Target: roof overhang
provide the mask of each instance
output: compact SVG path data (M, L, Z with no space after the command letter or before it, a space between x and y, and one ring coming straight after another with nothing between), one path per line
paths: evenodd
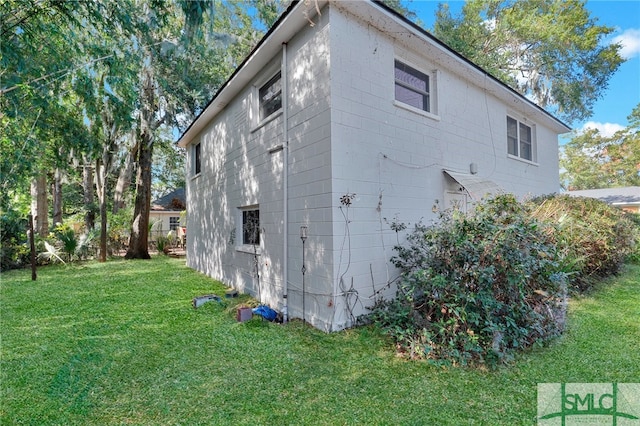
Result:
M472 83L504 102L507 106L548 127L558 134L570 132L571 128L544 109L490 74L485 70L451 48L427 31L394 11L379 0L369 1L356 1L336 2L337 7L350 11L363 19L369 19L371 23L385 33L392 34L394 38L414 51L420 52L444 68ZM374 4L374 10L378 11L377 17L365 8Z
M443 169L444 174L448 176L458 183L463 188L468 192L472 199L478 201L487 195L495 195L504 192L501 187L492 181L472 174L462 173Z
M549 113L446 45L431 34L378 1L331 1L333 6L368 22L373 26L388 34L392 34L395 39L412 49L423 53L436 63L480 87L488 93L503 101L508 106L547 126L558 134L566 133L572 129ZM295 0L253 50L217 92L209 103L181 136L178 141L179 147L185 147L191 143L218 113L228 105L278 53L287 42L291 39L323 9L330 0L316 0L309 2Z
M210 121L232 101L254 78L281 50L283 45L291 39L306 25L310 25L310 22L325 5L328 0L316 0L312 2L295 1L272 27L253 50L217 92L209 103L181 136L178 141L178 145L183 148L189 145L194 138L208 125Z

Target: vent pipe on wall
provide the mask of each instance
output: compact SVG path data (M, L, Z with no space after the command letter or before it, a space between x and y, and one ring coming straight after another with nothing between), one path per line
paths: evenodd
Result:
M285 41L282 46L281 80L283 120L283 215L283 303L283 322L288 323L288 254L289 250L288 243L288 174L289 170L288 165L289 160L288 156L289 152L288 127L288 84L287 61L287 44Z

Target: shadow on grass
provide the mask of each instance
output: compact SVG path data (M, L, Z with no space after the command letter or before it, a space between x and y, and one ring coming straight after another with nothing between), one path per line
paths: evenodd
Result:
M246 296L193 308L191 302L194 296L213 293L224 295L224 285L185 267L181 259L158 257L148 261L120 261L40 269L38 282L31 282L29 271L14 271L2 275L2 349L1 370L2 402L0 424L268 424L532 424L536 413L536 387L539 382L630 382L640 378L640 326L640 266L634 266L592 295L571 301L567 333L550 344L519 355L513 365L493 371L436 368L425 362L411 362L398 359L390 342L369 326L328 335L298 321L283 325L255 318L245 323L235 322L235 306L251 302Z

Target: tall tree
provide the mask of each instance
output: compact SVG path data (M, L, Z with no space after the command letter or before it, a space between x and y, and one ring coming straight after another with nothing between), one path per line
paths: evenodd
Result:
M177 188L185 187L185 171L184 166L186 158L186 153L184 149L178 147L173 143L173 139L167 135L157 138L152 170L153 188L152 198L158 198Z
M139 35L144 44L140 45L140 55L143 64L139 74L137 122L136 162L137 168L134 214L126 258L149 258L148 239L154 145L161 125L184 128L193 116L199 112L231 71L231 65L247 53L248 49L238 49L238 46L253 46L255 32L248 22L246 11L234 3L220 3L208 1L185 1L174 3L163 3L139 15L145 29L144 33Z
M42 236L47 236L49 231L48 210L48 201L46 183L46 175L41 174L32 180L31 187L32 204L31 209L31 213L34 219L34 228L35 232Z
M0 143L3 153L0 164L3 177L0 200L6 206L13 190L28 194L31 180L45 170L60 169L62 175L80 177L69 167L82 163L87 229L93 227L94 220L92 183L97 185L103 226L108 195L114 193L113 210L120 208L133 170L137 171L136 216L133 221L131 257L146 257L147 228L154 146L159 131L172 135L172 129L183 130L254 45L260 34L247 10L256 6L265 22L276 19L279 9L287 1L257 0L250 2L221 2L210 0L163 2L155 0L138 0L79 2L6 0L0 3L1 38L0 75ZM110 188L114 180L108 176L123 166L114 192ZM127 137L136 143L126 144Z
M418 25L422 25L421 21L417 17L416 13L408 6L406 1L396 0L382 0L381 2L387 6L391 8L402 15L406 18L418 24ZM413 0L409 0L410 3Z
M112 2L67 2L55 0L41 0L34 2L26 2L18 0L6 0L0 3L1 40L0 45L0 138L3 154L0 164L3 177L1 202L3 206L7 205L11 192L24 190L25 183L45 170L59 168L64 174L69 166L69 156L73 153L78 155L87 150L91 140L89 129L85 125L83 112L77 103L69 100L73 80L90 64L114 56L112 51L107 57L92 57L87 48L87 38L101 40L122 28L122 23L127 22L126 9Z
M82 160L82 186L83 190L84 218L85 232L88 233L94 229L95 225L95 215L94 192L94 170L92 162L87 155L83 155Z
M591 129L585 132L575 134L571 141L564 146L560 164L562 169L561 180L566 189L572 190L591 189L625 186L640 186L640 103L634 109L629 117L629 126L609 137L603 135L596 129Z
M540 106L548 108L569 122L590 117L594 103L605 93L609 80L623 61L619 53L621 48L620 44L607 44L604 39L615 29L597 24L597 19L590 16L583 0L469 0L465 4L459 16L454 17L446 4L441 4L437 12L433 31L436 36L457 51L524 95L531 96Z
M41 171L45 144L50 140L51 118L53 114L61 82L59 78L72 63L68 52L75 50L73 45L67 41L61 24L69 21L73 12L69 5L46 1L27 3L14 0L0 2L1 39L0 44L0 133L3 154L1 162L2 188L1 193L3 206L7 205L11 192L17 188L24 188L32 178L43 175ZM46 187L46 182L31 187L36 198Z

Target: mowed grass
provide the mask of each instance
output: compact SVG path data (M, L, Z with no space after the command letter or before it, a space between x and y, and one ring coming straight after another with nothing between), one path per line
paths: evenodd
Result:
M396 357L390 342L368 327L328 335L295 321L283 326L254 319L246 323L236 323L233 303L208 303L196 310L191 305L192 297L210 293L224 294L224 286L185 267L183 261L158 256L150 261L120 261L40 268L37 282L31 282L29 270L1 274L1 324L0 425L98 425L111 424L166 425L230 424L235 425L377 425L464 425L471 424L502 425L535 424L536 392L538 382L640 382L640 266L629 266L625 273L592 295L571 301L567 334L550 345L519 355L513 365L492 371L436 367L424 362L405 361Z

